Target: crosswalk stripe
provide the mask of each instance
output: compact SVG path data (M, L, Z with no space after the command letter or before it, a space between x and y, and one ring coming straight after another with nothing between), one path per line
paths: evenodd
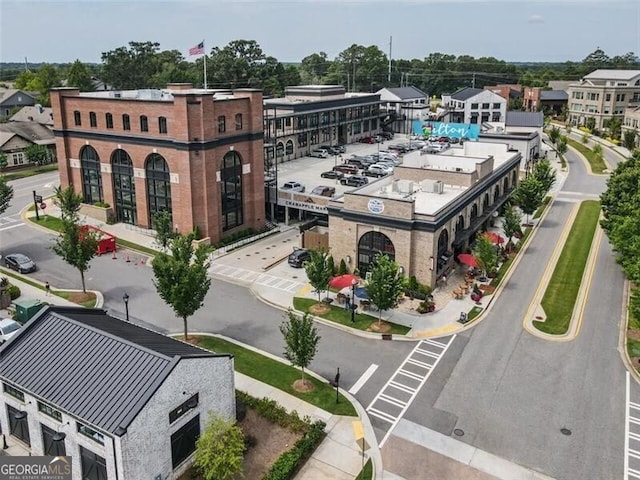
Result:
M395 398L385 394L383 394L379 396L379 400L384 401L388 403L399 407L402 408L406 406L406 402L403 402Z
M391 382L389 385L399 390L409 393L414 393L416 390L409 387L405 385L397 383L398 382Z
M418 367L426 369L431 369L432 367L432 365L425 363L427 362L422 362L414 359L410 359L405 363L407 363L418 366Z
M424 377L424 376L416 374L412 372L402 369L397 371L397 373L416 380L421 381Z
M384 412L381 411L374 408L368 408L368 413L372 415L389 423L393 424L395 420L395 417L393 417Z

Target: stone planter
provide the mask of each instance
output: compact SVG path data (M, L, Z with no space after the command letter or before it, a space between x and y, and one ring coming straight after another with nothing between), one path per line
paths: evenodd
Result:
M204 237L204 238L197 240L193 240L192 243L193 248L196 249L201 245L203 245L207 246L211 245L211 241L210 237Z
M79 213L95 219L100 221L106 224L108 224L110 220L114 218L114 211L112 207L106 207L108 208L87 204L82 204Z

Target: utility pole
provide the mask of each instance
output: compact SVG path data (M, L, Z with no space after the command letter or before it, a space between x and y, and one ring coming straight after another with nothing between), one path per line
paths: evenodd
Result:
M389 53L388 72L388 83L390 86L391 76L391 72L392 52L392 36L390 36L389 47Z
M475 71L472 75L472 88L475 88L475 74L476 76Z

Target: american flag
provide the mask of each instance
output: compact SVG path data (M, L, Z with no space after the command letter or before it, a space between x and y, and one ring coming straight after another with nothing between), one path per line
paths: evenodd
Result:
M205 54L204 41L203 41L201 42L195 46L190 48L189 51L189 55L191 56Z

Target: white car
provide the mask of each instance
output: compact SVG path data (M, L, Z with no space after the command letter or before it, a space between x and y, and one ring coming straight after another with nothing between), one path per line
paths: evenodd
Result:
M328 150L320 149L315 149L310 151L309 155L310 157L323 158L327 158L330 154L326 151Z
M374 167L381 169L385 171L389 174L393 173L394 169L394 167L393 166L383 162L379 162L375 164L370 166L369 168Z
M285 183L284 183L282 187L281 188L282 190L298 192L304 192L306 187L302 184L298 182L294 181L289 181Z
M11 319L2 318L4 319L0 319L0 344L2 344L18 333L22 326L17 322Z

